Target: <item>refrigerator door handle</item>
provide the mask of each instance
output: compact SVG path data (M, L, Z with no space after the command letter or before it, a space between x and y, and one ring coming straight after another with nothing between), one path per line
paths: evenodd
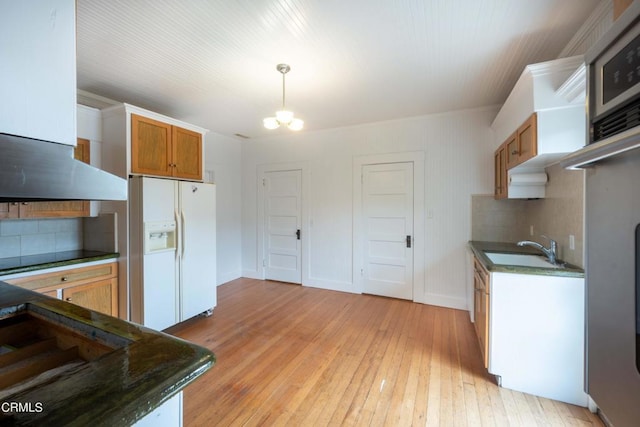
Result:
M186 226L186 219L183 211L182 210L180 214L181 216L182 229L181 231L182 251L181 249L182 258L184 258L186 247L186 232L185 234Z
M182 249L183 241L182 243L183 229L182 224L181 224L178 211L174 209L174 214L176 225L176 232L177 236L176 237L177 242L176 251L176 256L175 254L176 261L180 256L180 254Z

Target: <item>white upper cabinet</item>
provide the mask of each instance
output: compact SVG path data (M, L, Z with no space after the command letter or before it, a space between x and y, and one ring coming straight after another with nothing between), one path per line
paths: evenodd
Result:
M18 1L14 0L0 0L0 50L1 54L0 77L0 132L72 145L76 145L76 75L75 0Z
M533 113L537 113L537 156L516 167L519 169L536 167L543 168L557 161L565 155L584 146L586 139L586 119L583 99L579 96L568 97L566 93L566 83L584 64L583 56L575 56L527 66L491 125L495 136L495 147L499 146L525 122ZM582 80L581 87L583 92L586 84Z
M584 62L582 56L575 56L527 66L491 125L494 132L495 144L497 148L495 158L496 177L495 189L496 198L545 198L546 175L544 169L562 158L567 154L577 150L584 146L586 141L586 119L584 101L585 82L584 77Z

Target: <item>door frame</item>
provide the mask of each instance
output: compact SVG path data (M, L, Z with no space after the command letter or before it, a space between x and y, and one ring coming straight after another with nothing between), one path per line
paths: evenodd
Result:
M362 191L363 186L362 177L363 166L369 165L395 163L413 163L414 216L413 239L413 301L424 303L425 285L425 276L424 272L425 260L425 167L424 152L405 152L360 156L354 157L353 162L353 262L352 276L354 292L363 293L364 288L361 272L363 268L364 249L362 244L364 237L363 224Z
M257 251L256 256L258 276L263 280L265 279L265 231L265 205L264 201L265 195L263 180L267 172L280 172L300 170L302 182L301 191L301 255L301 284L303 285L308 281L309 267L309 263L306 258L309 253L308 201L309 188L310 182L310 170L307 162L285 162L283 163L261 164L257 166L256 180L257 192Z

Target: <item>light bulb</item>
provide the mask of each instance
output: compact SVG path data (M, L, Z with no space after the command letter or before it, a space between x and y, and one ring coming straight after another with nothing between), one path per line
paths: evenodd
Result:
M297 131L302 129L304 125L304 121L300 119L296 118L289 123L288 127L290 130Z
M276 112L276 117L277 121L281 124L289 124L293 119L293 112L284 110L281 110Z
M268 117L263 120L264 127L271 130L274 129L278 128L280 124L279 124L278 120L274 117Z

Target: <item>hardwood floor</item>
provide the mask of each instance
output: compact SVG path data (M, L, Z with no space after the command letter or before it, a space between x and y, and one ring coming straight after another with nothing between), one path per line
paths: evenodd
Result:
M184 426L268 425L295 426L327 426L350 425L377 426L448 425L473 426L565 425L602 426L600 419L586 409L498 387L483 366L479 347L468 312L367 295L356 295L275 282L239 279L218 287L218 305L211 317L195 319L172 328L169 332L207 347L216 353L217 363L212 369L184 390Z

